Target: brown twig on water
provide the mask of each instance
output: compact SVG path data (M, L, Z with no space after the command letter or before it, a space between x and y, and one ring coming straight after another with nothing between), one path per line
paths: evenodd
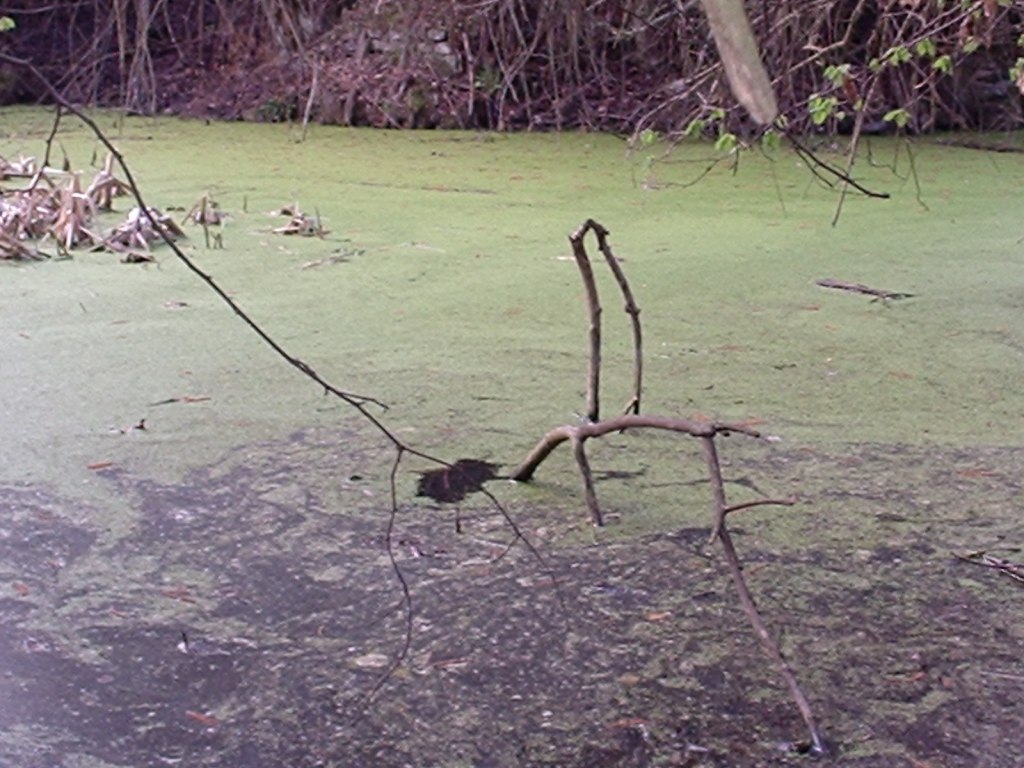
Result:
M912 298L915 294L904 292L899 292L882 289L877 289L863 284L830 278L815 280L815 284L821 287L845 291L874 297L873 301L882 300L883 302L908 298Z
M1024 583L1024 563L1017 563L991 554L985 551L979 551L966 554L953 553L954 557L965 562L999 571L1020 583Z

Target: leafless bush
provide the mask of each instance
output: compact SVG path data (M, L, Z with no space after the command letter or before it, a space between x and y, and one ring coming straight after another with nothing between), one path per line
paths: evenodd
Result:
M664 132L743 132L745 120L728 93L698 0L594 0L586 5L569 0L183 0L172 5L168 0L67 0L47 5L47 11L12 13L19 27L1 41L54 76L65 93L80 102L113 104L146 114L162 109L265 120L305 119L374 125L543 129L581 126L628 132L649 128ZM853 131L858 120L866 131L901 127L922 132L948 128L1007 128L1020 124L1022 98L1009 72L1016 66L1024 0L760 0L747 6L782 108L793 130Z

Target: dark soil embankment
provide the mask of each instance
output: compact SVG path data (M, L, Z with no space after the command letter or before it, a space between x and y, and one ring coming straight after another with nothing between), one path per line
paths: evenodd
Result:
M10 49L34 62L74 101L119 106L138 113L168 112L212 118L278 121L310 119L324 123L386 127L434 127L533 130L583 127L625 133L650 127L660 131L739 132L749 127L727 91L699 1L664 3L651 0L577 2L384 2L315 0L296 5L273 0L227 3L193 0L185 10L164 0L94 0L54 7L46 12L11 12L18 26L2 38ZM750 5L750 14L784 112L794 129L833 132L852 129L854 114L863 107L866 130L883 131L904 123L907 130L921 132L950 128L1001 129L1019 126L1022 100L1012 76L1022 19L1020 3L961 4L824 2L793 3L774 0ZM0 100L33 100L42 91L14 69L0 70Z

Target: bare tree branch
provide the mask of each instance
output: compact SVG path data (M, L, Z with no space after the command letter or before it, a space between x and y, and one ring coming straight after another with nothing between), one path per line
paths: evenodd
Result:
M619 265L607 243L608 230L590 218L569 238L584 283L591 322L589 372L592 385L588 390L588 400L595 418L581 424L564 425L550 430L510 475L514 481L530 481L537 469L560 444L567 441L571 442L587 508L594 526L603 526L603 519L585 446L587 440L630 429L655 429L675 432L698 438L701 442L712 493L712 525L709 543L721 542L726 564L737 590L741 606L770 657L775 662L810 733L810 750L822 754L825 749L809 703L798 683L794 672L771 635L757 608L745 579L740 561L727 526L727 514L752 507L771 504L792 505L796 500L763 499L728 505L715 438L735 432L760 439L760 433L746 424L713 422L631 413L604 420L597 420L595 389L600 376L600 332L594 333L600 313L597 291L584 242L585 233L593 231L627 299L627 308L637 332L636 353L640 357L639 313ZM635 402L639 407L639 378Z

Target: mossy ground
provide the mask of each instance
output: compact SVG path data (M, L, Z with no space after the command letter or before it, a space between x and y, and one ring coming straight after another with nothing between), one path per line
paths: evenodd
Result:
M741 513L734 520L753 589L804 683L837 754L828 764L858 766L1007 766L1024 760L1019 741L1022 625L1019 583L951 556L985 548L1019 560L1024 357L1020 227L1011 207L1024 186L1024 160L918 143L923 208L910 184L862 161L865 182L894 194L888 202L850 197L838 228L829 225L836 194L819 186L793 155L745 156L736 175L720 169L690 187L710 150L684 147L650 169L617 138L582 134L515 136L312 129L304 144L284 127L104 118L153 205L189 207L207 190L230 212L222 251L205 251L197 231L188 250L278 341L338 386L387 401L386 423L412 445L447 458L474 457L513 466L548 427L572 420L583 407L585 315L565 236L589 216L608 226L644 313L649 412L757 420L782 442L764 445L736 435L721 445L732 499L798 494L796 508ZM168 252L154 266L121 265L110 254L4 269L0 286L1 411L5 432L0 549L5 686L0 703L0 754L9 765L126 766L155 765L610 765L768 766L811 762L781 748L803 734L797 715L745 623L715 549L705 549L708 499L695 443L644 434L609 437L590 448L609 527L590 529L567 452L551 456L531 486L490 483L545 562L520 545L499 558L511 537L503 519L478 498L454 511L414 497L417 462L403 464L393 543L413 599L410 655L367 708L362 699L402 644L408 615L385 549L391 448L361 420L280 362ZM626 401L630 372L627 321L605 275L606 411ZM39 111L0 112L3 155L39 154L49 126ZM294 200L333 230L324 240L274 236L272 211ZM824 276L916 294L888 305L814 285ZM95 143L70 125L57 135L75 166L87 165ZM875 144L877 159L899 145Z

